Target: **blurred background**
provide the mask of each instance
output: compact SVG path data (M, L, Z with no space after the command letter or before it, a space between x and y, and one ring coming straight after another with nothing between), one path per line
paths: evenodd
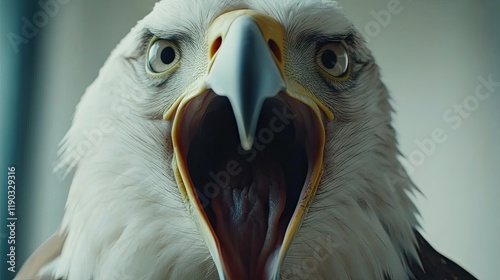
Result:
M500 1L488 0L367 0L349 1L339 1L355 24L365 36L382 70L383 79L391 92L395 110L395 124L405 165L412 178L423 194L415 197L421 216L423 234L434 247L466 268L480 279L498 279L497 267L500 260L500 148L500 86L488 86L488 81L500 82L500 31ZM7 167L16 166L16 260L18 269L33 250L54 232L61 220L71 178L63 179L52 171L56 164L58 144L70 126L74 109L85 89L97 77L98 71L113 48L135 23L151 10L155 1L109 0L44 0L38 1L2 0L0 4L0 142L1 220L6 221ZM8 230L0 225L1 259L6 258ZM10 279L14 276L3 268L0 279ZM436 140L431 140L437 129L443 136Z

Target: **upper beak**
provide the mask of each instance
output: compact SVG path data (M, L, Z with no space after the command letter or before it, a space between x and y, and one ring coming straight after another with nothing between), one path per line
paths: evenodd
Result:
M297 198L296 207L289 213L291 217L275 253L270 254L265 270L265 280L279 279L280 268L293 237L314 195L322 173L323 157L323 150L325 142L324 119L333 119L333 112L303 86L291 79L286 79L284 56L284 29L274 18L251 10L237 10L220 15L210 26L207 37L209 49L208 58L208 70L206 76L193 82L165 113L163 118L167 120L173 119L172 134L172 142L174 150L173 166L180 191L194 215L198 228L206 243L214 259L221 279L236 279L233 268L228 268L227 259L222 259L221 243L209 221L200 192L193 182L199 174L190 174L189 159L195 162L203 159L188 156L193 146L191 142L201 133L209 102L213 99L213 95L205 94L211 91L217 95L227 97L233 112L242 148L247 151L252 149L263 105L267 99L276 98L297 109L295 113L300 117L295 120L294 129L298 141L304 145L307 152L306 169L304 173L304 187ZM310 133L305 133L298 128L308 128Z
M286 88L278 65L282 47L282 33L266 34L276 38L264 38L259 25L265 24L267 20L261 21L244 12L242 15L230 14L223 18L219 18L220 21L232 20L226 34L220 34L220 28L210 36L219 35L222 41L220 48L214 55L213 61L206 85L218 95L228 97L236 119L242 147L246 150L250 150L253 144L254 136L263 103L267 98L276 96L280 92ZM221 22L215 22L214 26L218 27ZM270 45L274 47L275 53L270 49Z

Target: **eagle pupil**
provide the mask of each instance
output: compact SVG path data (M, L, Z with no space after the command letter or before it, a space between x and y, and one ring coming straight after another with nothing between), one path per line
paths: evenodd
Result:
M332 69L336 66L337 62L337 57L335 53L331 50L325 50L322 55L321 60L324 67L328 69Z
M166 47L162 50L161 55L161 61L165 64L171 64L175 59L175 52L173 48L171 47Z

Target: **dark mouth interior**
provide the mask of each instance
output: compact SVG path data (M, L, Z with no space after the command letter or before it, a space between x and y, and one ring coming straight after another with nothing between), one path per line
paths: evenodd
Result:
M275 254L281 245L288 225L300 199L310 167L305 140L306 128L289 115L293 111L287 103L279 99L268 99L263 106L257 128L253 148L246 152L241 146L233 111L227 98L213 95L195 115L190 122L190 132L184 140L186 144L186 161L188 170L200 203L220 244L222 258L227 265L226 272L229 279L264 279L265 269L271 255Z

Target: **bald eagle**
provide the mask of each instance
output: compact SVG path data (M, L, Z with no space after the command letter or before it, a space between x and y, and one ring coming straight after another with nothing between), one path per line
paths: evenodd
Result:
M108 59L95 82L87 90L77 108L71 128L62 142L60 166L75 171L62 223L56 233L36 250L23 266L16 279L63 279L72 280L131 279L259 279L475 279L472 275L434 250L418 232L417 210L409 196L417 190L399 162L395 132L391 124L391 108L388 91L381 80L379 70L363 39L336 2L327 0L237 0L162 0L122 41ZM100 142L85 148L85 138L90 133L100 133Z

